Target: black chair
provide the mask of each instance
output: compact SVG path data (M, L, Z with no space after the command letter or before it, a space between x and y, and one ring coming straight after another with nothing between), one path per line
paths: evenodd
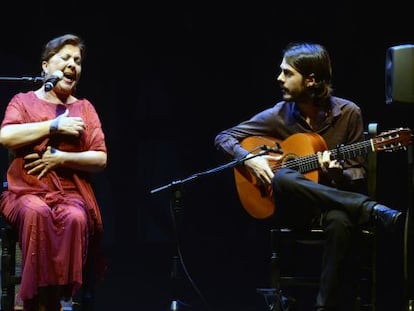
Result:
M291 228L279 227L270 229L270 279L268 288L257 288L257 293L263 297L266 310L271 311L287 311L296 310L294 305L299 304L300 296L293 297L290 293L299 292L305 288L312 289L312 295L317 293L319 285L320 264L322 259L322 248L325 240L323 229L316 223L310 230L300 231ZM358 311L367 310L376 311L376 255L377 249L375 224L370 224L360 230L355 240L359 242L354 249L354 256L349 256L354 261L350 265L359 267L352 287L347 297L353 298L347 310ZM376 193L377 156L374 152L367 154L368 194L375 199ZM367 139L377 135L377 123L372 123L368 125Z
M18 240L17 233L5 219L2 214L0 217L0 228L1 250L1 311L15 311L15 297L17 288L21 281L21 253L18 244Z

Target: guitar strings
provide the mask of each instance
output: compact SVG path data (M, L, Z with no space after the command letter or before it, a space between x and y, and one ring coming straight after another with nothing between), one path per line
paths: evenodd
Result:
M400 140L404 133L397 133L394 131L388 131L376 136L377 137L349 145L341 145L331 151L331 160L342 160L354 158L368 153L372 151L382 150L393 151L406 147ZM295 169L302 173L317 169L320 167L317 154L314 154L301 157L295 157L290 154L283 156L282 161L270 161L274 163L269 165L274 172L281 167L285 167ZM410 129L404 129L405 132L409 132L409 143L411 143L412 135ZM257 150L262 148L258 146L250 152L252 153ZM383 142L388 142L386 147ZM399 129L399 132L401 132L403 129ZM379 150L377 144L381 148Z
M306 172L320 168L319 167L318 154L313 154L302 157L291 158L284 162L277 162L271 165L272 170L276 170L283 167L294 169L300 172ZM371 147L371 140L366 140L368 141L361 142L351 145L347 145L339 146L331 151L331 158L333 159L340 160L347 159L362 155L369 152L372 148Z

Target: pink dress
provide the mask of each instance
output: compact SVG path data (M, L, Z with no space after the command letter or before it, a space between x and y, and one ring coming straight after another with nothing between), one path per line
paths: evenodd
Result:
M19 232L19 241L22 252L22 278L19 294L21 299L26 300L34 298L39 287L54 285L64 285L66 297L71 297L82 284L82 270L91 245L100 240L103 229L101 215L87 173L65 168L58 168L39 180L36 175L28 175L25 170L23 157L30 153L37 152L42 153L48 145L61 150L71 152L93 150L106 152L105 139L99 118L92 104L87 99L80 99L69 105L60 105L52 104L38 98L32 90L28 92L16 94L9 103L1 126L50 120L69 109L69 116L79 116L83 118L86 128L81 136L77 138L61 135L50 136L36 143L12 151L14 156L7 172L8 189L2 192L0 209L6 218Z

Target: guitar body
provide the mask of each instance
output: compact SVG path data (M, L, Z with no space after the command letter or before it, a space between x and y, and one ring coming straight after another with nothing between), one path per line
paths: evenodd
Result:
M235 181L240 200L243 206L248 213L255 218L264 219L273 215L275 208L274 199L272 195L271 185L264 186L257 182L256 178L243 164L234 169ZM288 161L301 157L317 153L319 151L323 151L327 149L327 145L321 136L315 133L298 133L292 135L285 140L281 141L271 137L257 136L246 137L241 143L242 147L247 150L251 150L264 145L273 148L278 144L283 153L280 163L276 163L279 167ZM303 174L308 178L316 182L319 180L319 170L313 170Z

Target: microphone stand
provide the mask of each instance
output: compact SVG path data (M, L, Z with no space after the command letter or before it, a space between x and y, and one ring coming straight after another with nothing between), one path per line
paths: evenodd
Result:
M0 81L26 81L33 82L38 83L36 82L41 82L45 79L42 77L0 77Z
M179 264L181 264L181 268L186 271L180 248L180 225L182 221L183 201L183 193L182 186L186 183L194 180L202 176L211 175L226 169L232 168L243 163L244 162L255 157L264 155L270 153L268 152L282 153L281 151L263 146L260 146L261 151L255 154L236 160L230 162L212 169L193 174L188 177L181 180L177 180L165 185L152 190L149 192L153 194L167 189L171 189L171 200L170 209L172 217L174 230L174 240L176 251L173 257L171 276L173 288L172 291L172 299L169 311L175 311L182 310L180 306L187 305L178 299L177 281L179 278ZM194 287L203 301L208 311L207 305L196 286ZM194 286L194 284L190 277L189 279Z

